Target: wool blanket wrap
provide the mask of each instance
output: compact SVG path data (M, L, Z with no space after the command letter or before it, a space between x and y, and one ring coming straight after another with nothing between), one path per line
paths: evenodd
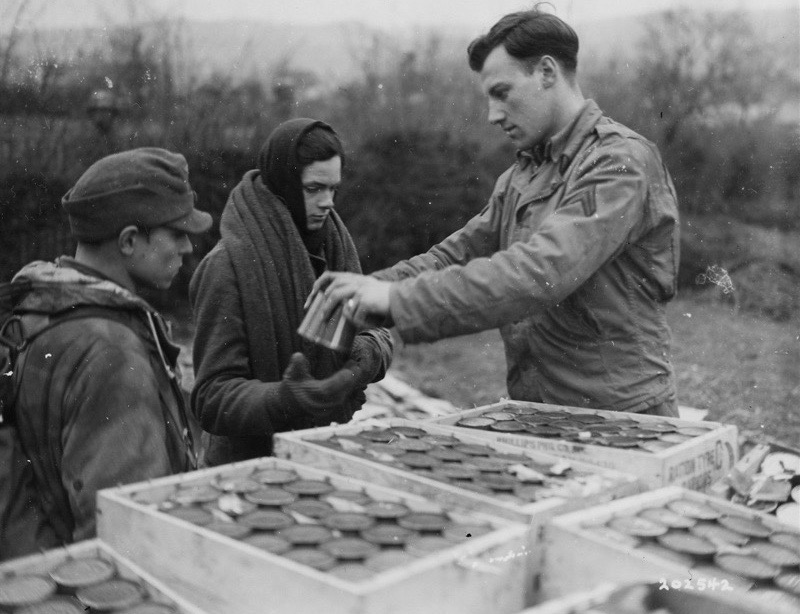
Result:
M279 396L280 381L293 353L299 351L308 356L314 378L325 378L340 369L347 357L304 340L296 332L304 314L303 306L316 278L307 250L287 208L263 183L258 170L250 170L231 192L221 218L221 241L203 260L194 275L189 289L197 326L194 350L196 381L192 396L193 406L205 430L212 434L207 451L207 463L216 464L271 454L271 437L274 432L319 426L305 415L289 415ZM322 253L330 270L361 272L360 265L352 239L338 215L332 210L323 227ZM354 397L331 420L345 423L361 405Z

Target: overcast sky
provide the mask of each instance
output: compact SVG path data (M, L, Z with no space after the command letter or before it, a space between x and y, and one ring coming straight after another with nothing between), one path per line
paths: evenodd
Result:
M438 25L444 27L453 23L475 26L481 32L504 14L531 6L532 0L0 0L0 30L10 27L14 10L20 3L27 3L26 18L23 25L43 27L76 27L84 25L108 25L109 21L126 19L131 13L141 17L151 13L157 17L172 16L212 21L222 19L248 19L295 23L324 23L355 20L384 28ZM796 6L800 0L549 0L556 14L568 21L577 22L598 18L634 14L669 8L689 7L702 9L706 8L757 9Z

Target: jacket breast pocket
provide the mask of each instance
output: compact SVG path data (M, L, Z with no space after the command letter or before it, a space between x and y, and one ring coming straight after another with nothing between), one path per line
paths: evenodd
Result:
M511 224L510 243L529 240L532 235L539 229L546 218L555 211L559 196L559 190L563 184L560 180L549 184L542 189L531 191L526 191L518 195Z

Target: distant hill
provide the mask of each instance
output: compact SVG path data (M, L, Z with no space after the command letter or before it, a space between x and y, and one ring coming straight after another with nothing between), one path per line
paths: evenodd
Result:
M365 64L377 69L385 58L396 59L398 52L420 50L434 38L438 41L439 57L464 62L467 43L478 33L464 26L425 30L381 30L354 22L320 25L304 25L240 20L217 22L186 21L170 24L148 24L143 26L146 38L152 41L163 40L166 35L179 53L185 71L202 78L214 73L223 74L237 80L271 75L279 65L312 73L328 84L339 84L363 75ZM590 67L613 55L628 56L635 53L651 14L642 16L577 22L575 28L581 39L580 63ZM109 31L98 28L70 30L56 28L27 33L21 39L18 49L22 55L33 60L44 55L61 59L76 59L87 54L106 54L109 49ZM782 42L799 57L800 53L800 8L750 12L754 25L764 38Z

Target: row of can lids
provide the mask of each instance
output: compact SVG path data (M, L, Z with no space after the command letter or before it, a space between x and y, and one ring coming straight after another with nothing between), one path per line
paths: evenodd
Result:
M714 503L678 498L662 505L644 509L634 513L618 515L601 524L586 523L582 528L602 538L642 553L649 553L711 577L725 578L739 588L764 587L781 589L791 595L788 599L795 600L800 594L800 533L788 530L777 530L766 524L758 515L746 515Z
M463 417L456 422L456 426L504 433L561 439L586 444L592 444L618 448L636 448L649 452L659 452L710 432L715 427L704 425L679 425L660 420L642 421L627 417L609 417L602 414L545 410L535 407L510 405L498 410L489 410L478 415Z
M47 574L18 574L8 575L0 579L0 611L10 610L17 614L84 614L88 611L124 614L175 614L179 611L172 605L152 597L142 583L119 576L113 562L98 556L89 556L66 559Z
M153 504L159 511L274 554L351 581L367 579L375 574L487 534L495 529L489 522L452 514L427 501L414 507L409 501L376 499L362 490L337 488L328 481L303 478L291 468L265 468L248 475L218 476L210 482L179 486L163 500Z
M466 490L493 497L498 500L521 505L552 497L587 496L610 486L609 479L599 471L595 473L575 468L569 460L541 461L524 451L512 452L499 451L490 443L471 443L463 441L454 435L428 434L419 428L419 434L408 434L409 427L368 428L362 430L335 434L326 438L314 439L313 443L398 468Z

